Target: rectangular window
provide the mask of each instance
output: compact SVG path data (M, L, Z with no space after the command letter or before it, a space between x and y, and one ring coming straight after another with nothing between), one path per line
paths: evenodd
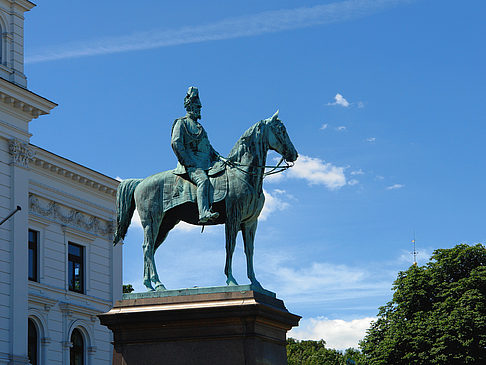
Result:
M80 293L84 293L84 250L83 246L82 246L69 242L68 255L68 270L69 290L74 291Z
M29 229L28 234L28 256L29 260L28 265L28 279L32 281L38 281L38 250L39 232L34 230Z

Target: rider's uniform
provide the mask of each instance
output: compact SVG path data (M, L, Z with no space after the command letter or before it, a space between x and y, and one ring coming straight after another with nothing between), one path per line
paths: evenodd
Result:
M175 174L180 175L186 174L191 181L197 185L197 198L199 215L200 221L211 214L209 203L209 182L207 172L215 161L218 159L218 155L211 145L206 132L200 123L191 119L186 116L175 120L172 129L171 145L177 157L178 161L177 167L174 171Z

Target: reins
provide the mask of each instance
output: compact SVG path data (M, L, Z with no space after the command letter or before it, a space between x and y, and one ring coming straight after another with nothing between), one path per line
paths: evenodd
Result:
M241 164L227 159L220 156L219 157L223 162L231 167L235 168L239 171L245 173L249 175L258 175L257 173L253 173L245 170L240 167L252 167L264 169L268 168L272 170L263 173L263 179L267 176L279 173L284 171L295 165L292 161L291 164L282 157L276 166L270 165L258 166L247 164ZM286 166L281 166L282 162L285 162Z

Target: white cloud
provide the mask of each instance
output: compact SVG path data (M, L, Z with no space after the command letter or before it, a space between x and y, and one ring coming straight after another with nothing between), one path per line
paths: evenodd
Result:
M387 190L391 190L400 189L404 187L406 185L402 184L396 184L386 187Z
M276 211L280 211L285 209L289 207L289 203L285 202L283 198L287 195L285 190L278 189L274 189L272 193L268 192L267 190L263 189L264 194L265 198L265 203L262 211L258 219L263 221L267 219L269 215Z
M323 126L320 127L321 130L325 130L328 126L328 125L329 124L325 123L321 125Z
M43 45L41 49L27 55L25 61L29 63L43 62L62 59L83 57L149 49L187 44L221 40L252 36L320 25L336 23L364 17L393 6L408 2L408 0L346 0L332 3L300 8L267 11L252 15L224 19L214 23L197 26L187 26L176 29L144 31L122 36L98 39L81 42L73 42L51 47Z
M329 105L339 105L343 107L349 107L350 105L350 103L339 93L337 93L334 98L335 101L331 103L326 104Z
M285 256L272 251L258 255L256 264L263 277L263 282L272 283L272 290L278 293L291 305L312 305L332 307L338 305L360 303L366 298L373 298L388 293L395 274L390 277L389 273L373 266L372 272L365 268L347 265L316 261L295 267L295 257Z
M307 180L310 185L318 184L323 185L332 190L340 188L346 185L346 178L344 174L344 167L337 167L320 159L301 155L297 160L292 168L291 167L285 175L291 178L299 178Z
M353 186L358 184L360 182L356 179L352 179L348 181L348 185Z
M139 215L137 210L136 208L132 217L130 227L136 228L139 229L143 229Z
M366 331L370 326L371 321L377 320L375 317L370 317L354 319L348 321L340 319L329 319L322 317L314 318L302 319L300 325L290 331L288 336L301 340L307 339L312 340L317 340L324 339L326 342L326 347L335 349L344 350L351 347L358 348L358 342L365 337Z
M358 170L351 171L350 174L353 175L364 175L364 171L362 169L358 169Z
M384 176L378 175L376 176L376 180L383 180L386 178L382 177Z
M370 137L366 139L366 141L371 143L376 141L376 138L374 137Z
M335 131L341 132L345 131L347 129L346 126L339 126L335 128L337 130Z
M173 230L183 232L192 232L196 231L201 230L201 226L193 225L189 224L185 222L181 221L173 228ZM210 227L205 227L205 232L207 228L209 228Z

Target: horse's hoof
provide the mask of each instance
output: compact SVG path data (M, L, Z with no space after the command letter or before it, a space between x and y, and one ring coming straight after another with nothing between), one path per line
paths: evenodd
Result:
M257 290L265 290L259 282L255 282L251 283L250 287L252 288L250 289Z
M150 281L144 281L144 285L147 289L147 291L154 291L154 288L152 286Z
M167 290L165 286L161 283L159 284L157 284L155 288L155 291L163 291Z
M233 280L227 279L226 282L228 286L236 286L239 284L235 281L237 280L231 279Z

